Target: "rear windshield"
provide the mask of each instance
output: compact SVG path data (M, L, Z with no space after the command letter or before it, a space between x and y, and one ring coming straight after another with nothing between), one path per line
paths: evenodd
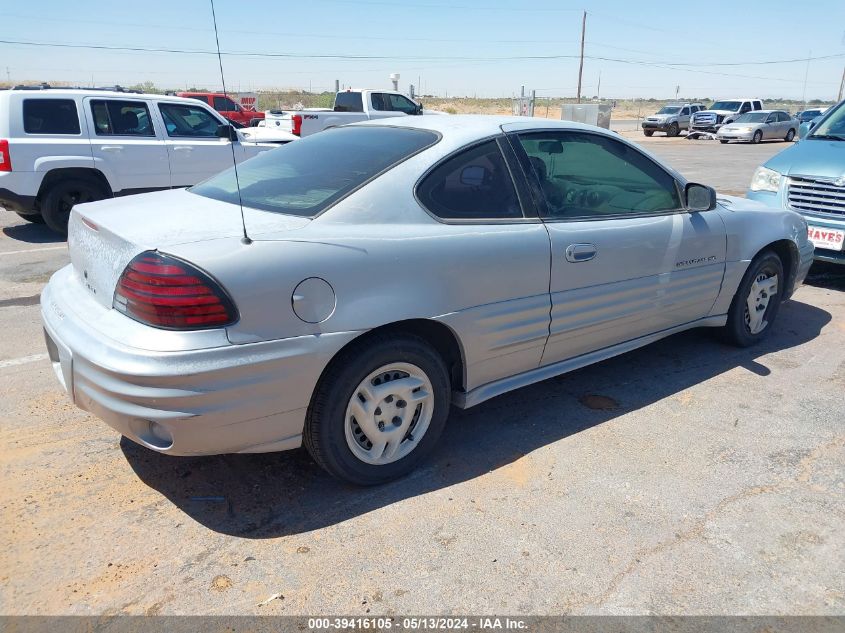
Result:
M335 101L334 111L339 112L363 112L363 104L361 92L338 92Z
M76 135L80 134L80 128L78 114L75 101L70 99L24 99L23 107L24 131L29 134L61 134Z
M418 129L362 126L330 129L287 144L277 149L266 152L239 165L237 172L240 189L240 201L247 207L286 214L308 217L315 216L377 175L419 151L437 142L438 137L435 133ZM238 205L239 199L234 168L223 172L189 189L192 193Z

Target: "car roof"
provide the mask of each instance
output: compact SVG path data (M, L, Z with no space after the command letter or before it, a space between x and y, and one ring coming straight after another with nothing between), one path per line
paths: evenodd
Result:
M445 137L473 137L478 139L502 133L504 128L510 131L540 129L564 129L594 131L611 134L608 130L594 126L568 121L527 117L495 115L445 115L431 114L411 117L395 117L358 122L350 125L361 126L385 126L411 128L429 130L439 133Z
M196 99L191 99L169 95L123 91L76 88L51 88L42 90L36 89L12 89L0 90L0 95L23 95L26 99L36 98L77 97L75 96L118 98L129 100L142 98L147 99L155 99L181 101L196 103Z

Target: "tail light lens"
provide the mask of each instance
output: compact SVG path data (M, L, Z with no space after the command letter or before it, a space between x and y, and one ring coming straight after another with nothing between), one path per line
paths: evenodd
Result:
M12 172L12 167L9 149L9 144L8 140L0 139L0 172Z
M137 321L158 328L177 330L192 330L224 327L237 321L238 315L234 304L218 282L199 269L172 256L148 250L135 257L123 272L118 282L113 299L114 309Z
M292 124L292 128L291 130L293 134L299 136L301 135L302 117L301 115L295 114L291 116Z

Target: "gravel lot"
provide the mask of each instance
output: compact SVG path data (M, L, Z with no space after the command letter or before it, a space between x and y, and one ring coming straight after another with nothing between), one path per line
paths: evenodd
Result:
M598 365L500 397L468 411L454 411L438 453L411 477L379 488L359 489L335 482L316 467L305 452L171 459L136 446L69 403L45 359L37 296L50 274L68 260L65 247L42 227L25 224L13 214L0 211L0 419L1 429L0 613L6 614L434 614L438 613L581 614L841 614L845 609L845 401L845 271L815 266L808 282L782 310L772 336L760 347L742 351L716 343L708 331L691 331ZM755 167L786 145L738 146L655 137L643 143L688 176L731 193L743 193Z

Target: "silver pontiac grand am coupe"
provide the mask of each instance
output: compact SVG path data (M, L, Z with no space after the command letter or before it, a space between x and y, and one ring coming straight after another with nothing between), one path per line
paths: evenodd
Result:
M73 209L69 227L70 265L55 273L41 296L46 342L57 376L75 403L132 440L158 452L174 455L268 452L306 446L316 461L333 475L361 485L385 482L409 471L436 445L452 404L464 409L503 393L631 350L682 330L709 325L740 346L753 345L771 331L779 306L803 280L814 257L804 218L794 212L716 193L709 187L693 183L619 136L591 126L526 118L426 116L358 124L332 129L267 152L194 187L85 204Z

